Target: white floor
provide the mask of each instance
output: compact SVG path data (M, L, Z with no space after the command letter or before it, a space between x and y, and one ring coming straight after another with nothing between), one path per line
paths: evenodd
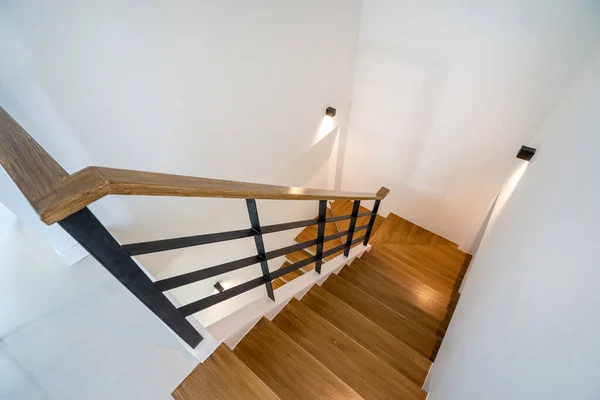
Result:
M169 399L171 391L193 368L197 362L156 318L92 258L88 257L71 267L65 266L52 249L26 230L10 211L0 205L0 399L28 399L78 400L99 399Z

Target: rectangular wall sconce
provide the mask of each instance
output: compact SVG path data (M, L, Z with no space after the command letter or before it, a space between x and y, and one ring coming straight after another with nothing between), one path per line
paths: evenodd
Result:
M526 146L522 146L517 155L517 159L518 158L525 161L530 161L534 155L536 151L536 149L531 147Z

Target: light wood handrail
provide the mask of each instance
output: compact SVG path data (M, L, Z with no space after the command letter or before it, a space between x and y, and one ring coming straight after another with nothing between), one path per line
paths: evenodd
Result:
M71 175L67 174L46 151L0 107L0 163L6 170L46 224L50 225L60 221L107 195L183 196L188 197L273 199L286 200L382 200L390 191L383 187L376 193L349 192L247 183L195 177L99 167L89 167Z

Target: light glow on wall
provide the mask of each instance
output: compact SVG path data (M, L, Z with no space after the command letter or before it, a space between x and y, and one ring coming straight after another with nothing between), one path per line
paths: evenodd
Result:
M335 117L324 116L318 128L314 138L313 145L318 143L332 132L334 131L337 126L336 122Z

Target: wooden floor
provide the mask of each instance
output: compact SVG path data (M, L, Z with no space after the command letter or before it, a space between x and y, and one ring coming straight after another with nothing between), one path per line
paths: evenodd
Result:
M316 285L299 301L293 298L271 322L263 317L232 351L223 345L185 379L173 393L175 399L347 399L425 399L426 394L421 388L442 341L459 298L457 291L472 256L459 250L455 244L393 214L386 218L378 217L371 241L373 248L350 265L345 266L338 275L332 275L320 286ZM333 215L350 214L351 202L333 202ZM273 285L278 287L308 272L310 268L283 277ZM316 238L316 230L306 228L296 239L300 242ZM312 255L309 250L288 255L288 264ZM340 221L337 226L328 226L329 233L346 230L348 221ZM357 227L367 222L359 220Z

